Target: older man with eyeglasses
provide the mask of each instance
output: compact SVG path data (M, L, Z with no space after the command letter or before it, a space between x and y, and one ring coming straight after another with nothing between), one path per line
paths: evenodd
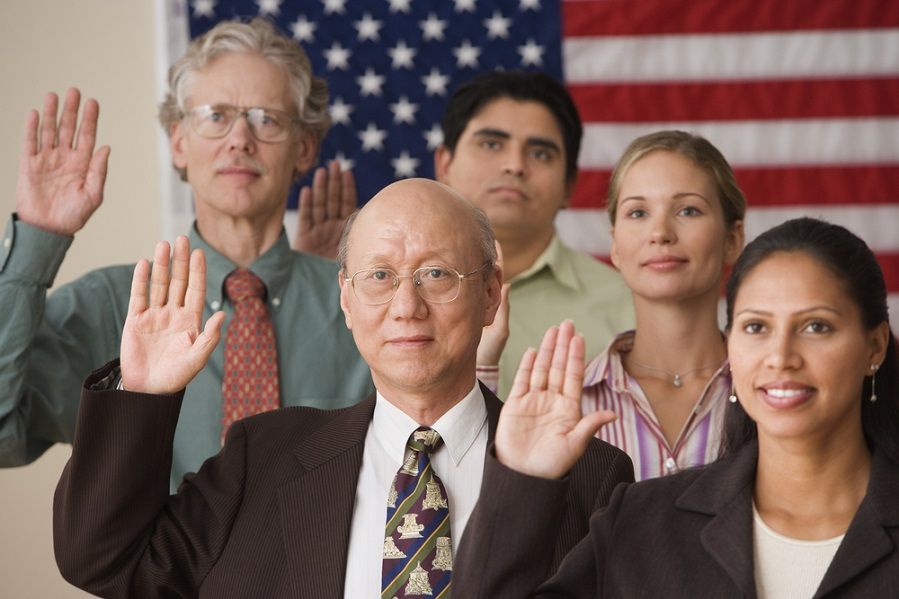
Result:
M326 83L312 74L308 59L298 44L262 19L249 22L223 22L193 42L169 72L169 92L160 107L160 121L169 136L173 165L193 190L197 222L190 232L190 244L205 251L207 264L205 316L222 309L226 316L227 340L190 385L175 436L171 486L220 449L224 433L234 420L259 411L294 405L334 408L350 405L373 390L370 375L341 319L334 262L291 251L282 225L289 189L296 178L311 169L329 124ZM27 118L17 192L17 213L9 223L0 255L0 302L6 309L0 337L0 467L30 463L56 442L71 442L80 398L75 390L86 372L118 354L128 303L132 266L112 267L94 271L46 296L73 237L101 203L109 147L95 148L99 104L89 99L78 124L79 92L73 89L67 94L57 123L57 95L47 95L42 118L34 110Z
M55 547L60 570L69 581L100 596L305 597L450 597L454 556L476 503L502 403L475 379L477 349L483 326L492 322L500 300L501 271L496 265L493 233L486 215L449 188L434 181L412 178L386 187L349 220L340 243L340 301L345 321L371 370L377 393L354 406L333 412L299 408L261 414L233 425L221 453L208 461L170 497L166 497L166 467L183 388L214 350L224 315L216 313L203 325L205 258L182 238L176 242L171 276L167 268L168 245L160 243L152 270L146 260L137 266L119 366L114 362L93 373L86 382L71 459L58 486L54 506ZM571 444L588 450L571 470L558 536L551 548L553 569L587 531L590 511L605 505L617 483L633 479L630 461L624 453L592 437L586 429ZM519 384L512 392L512 405L541 403L556 418L568 422L579 405L580 383L558 377L562 371L583 372L584 344L568 321L550 332L538 352L523 360ZM146 294L148 276L158 288Z

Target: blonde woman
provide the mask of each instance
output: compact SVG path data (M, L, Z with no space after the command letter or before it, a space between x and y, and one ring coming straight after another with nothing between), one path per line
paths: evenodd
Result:
M632 292L636 317L636 329L619 334L601 355L586 366L582 411L610 410L619 418L597 434L600 438L626 451L633 460L637 481L712 462L718 455L724 410L731 385L724 338L718 326L718 305L723 274L738 258L744 242L743 221L746 203L727 161L713 145L702 137L679 131L661 131L635 139L625 151L611 175L608 197L608 211L612 227L611 257Z

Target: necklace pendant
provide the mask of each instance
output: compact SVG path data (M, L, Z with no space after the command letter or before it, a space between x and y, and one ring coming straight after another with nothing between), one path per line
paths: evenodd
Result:
M675 372L674 377L672 383L674 387L679 388L682 386L682 380L680 375L676 373Z

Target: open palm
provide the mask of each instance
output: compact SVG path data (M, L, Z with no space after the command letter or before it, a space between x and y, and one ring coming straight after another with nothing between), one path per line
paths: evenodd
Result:
M559 326L548 329L537 352L530 348L523 356L508 398L501 412L495 442L497 457L506 466L529 475L545 478L558 478L567 473L584 452L591 438L601 426L616 419L612 412L601 411L582 416L580 403L584 370L584 339L575 333L573 323L566 321Z
M301 189L299 199L297 234L293 249L314 254L332 260L336 258L338 245L347 219L357 206L357 194L353 173L348 170L342 170L339 162L334 160L326 168L320 167L314 172L312 187L306 186Z
M110 147L104 145L94 153L99 107L95 100L87 100L79 129L77 121L80 92L73 88L68 91L57 128L58 97L54 93L47 94L42 120L35 110L27 115L16 192L16 209L20 219L39 228L63 235L72 235L81 229L102 201Z
M123 386L130 391L161 394L175 392L183 388L205 365L219 339L224 312L217 312L208 320L204 329L202 321L206 282L205 256L201 250L196 250L191 254L187 237L180 237L176 240L170 275L169 270L169 244L164 242L157 243L152 270L146 259L139 262L135 269L128 312L123 332L121 348L121 369Z

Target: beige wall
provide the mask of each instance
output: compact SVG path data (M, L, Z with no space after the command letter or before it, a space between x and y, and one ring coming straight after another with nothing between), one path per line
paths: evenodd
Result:
M0 29L0 80L4 81L0 117L0 212L4 221L14 209L16 177L24 117L29 109L40 107L47 90L63 94L68 86L79 86L84 94L101 101L100 143L113 147L104 203L76 238L57 279L59 285L92 268L112 263L129 262L150 254L160 232L159 185L155 114L154 3L150 0L122 2L115 0L32 0L5 3ZM67 447L57 446L34 464L23 468L0 470L0 596L22 598L58 598L86 596L61 580L52 555L51 510L53 488L69 452Z

